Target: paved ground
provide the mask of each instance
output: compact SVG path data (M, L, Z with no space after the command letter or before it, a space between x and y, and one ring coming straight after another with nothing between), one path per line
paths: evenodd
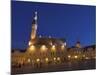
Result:
M36 73L49 72L63 71L67 71L80 70L84 70L95 69L96 67L96 62L93 58L93 60L89 60L79 61L71 62L67 62L62 64L56 65L52 65L44 67L38 68L34 68L31 66L26 66L19 68L12 68L12 75L16 74L20 74L31 73Z

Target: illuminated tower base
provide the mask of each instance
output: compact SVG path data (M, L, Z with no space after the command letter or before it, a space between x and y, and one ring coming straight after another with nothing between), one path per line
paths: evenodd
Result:
M34 50L34 46L33 45L35 44L36 38L37 26L37 12L35 12L35 16L32 22L32 27L31 38L28 45L27 51L29 52L30 50Z

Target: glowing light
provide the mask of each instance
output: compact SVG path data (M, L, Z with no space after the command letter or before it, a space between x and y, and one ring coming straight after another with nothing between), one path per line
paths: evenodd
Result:
M85 55L82 56L85 57Z
M33 31L32 29L31 39L35 39L35 37L36 31ZM32 28L34 28L33 26ZM36 27L35 28L36 30Z
M69 56L68 54L68 58L71 58L70 54Z
M33 42L29 41L29 46L33 44L31 43Z
M37 11L35 11L36 16L37 15Z
M74 58L77 59L79 57L75 55Z
M64 46L66 46L66 42L65 41Z
M32 60L29 59L26 61L30 62Z
M62 44L61 49L64 50L65 48L64 44L63 46Z
M45 59L47 63L49 59L47 58L45 58Z
M89 59L89 57L84 58L87 59Z
M37 12L35 12L35 16L34 19L37 20Z
M30 46L29 50L31 51L35 51L35 49L36 49L34 45Z
M54 62L56 60L55 56L54 58Z
M60 61L60 57L57 57L57 60Z
M44 45L41 46L41 51L43 52L47 50L47 47Z
M51 50L53 51L57 50L56 49L55 45L52 45Z
M39 58L35 60L38 62L41 60Z

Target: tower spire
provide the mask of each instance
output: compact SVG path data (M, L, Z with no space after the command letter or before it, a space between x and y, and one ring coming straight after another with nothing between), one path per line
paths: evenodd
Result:
M37 26L37 11L34 13L35 15L32 22L32 28L30 42L29 40L27 51L28 51L34 48L33 44L34 45L36 41Z
M37 26L37 12L36 10L35 15L32 22L32 30L31 35L31 39L35 39L36 38Z
M35 13L35 17L34 18L37 24L37 10Z

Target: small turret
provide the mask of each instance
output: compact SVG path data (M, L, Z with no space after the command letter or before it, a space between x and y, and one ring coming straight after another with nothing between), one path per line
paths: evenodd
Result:
M31 35L31 39L35 39L36 38L37 26L37 12L35 12L35 16L32 22L32 30Z
M76 48L81 48L81 46L80 41L77 41L76 44Z

